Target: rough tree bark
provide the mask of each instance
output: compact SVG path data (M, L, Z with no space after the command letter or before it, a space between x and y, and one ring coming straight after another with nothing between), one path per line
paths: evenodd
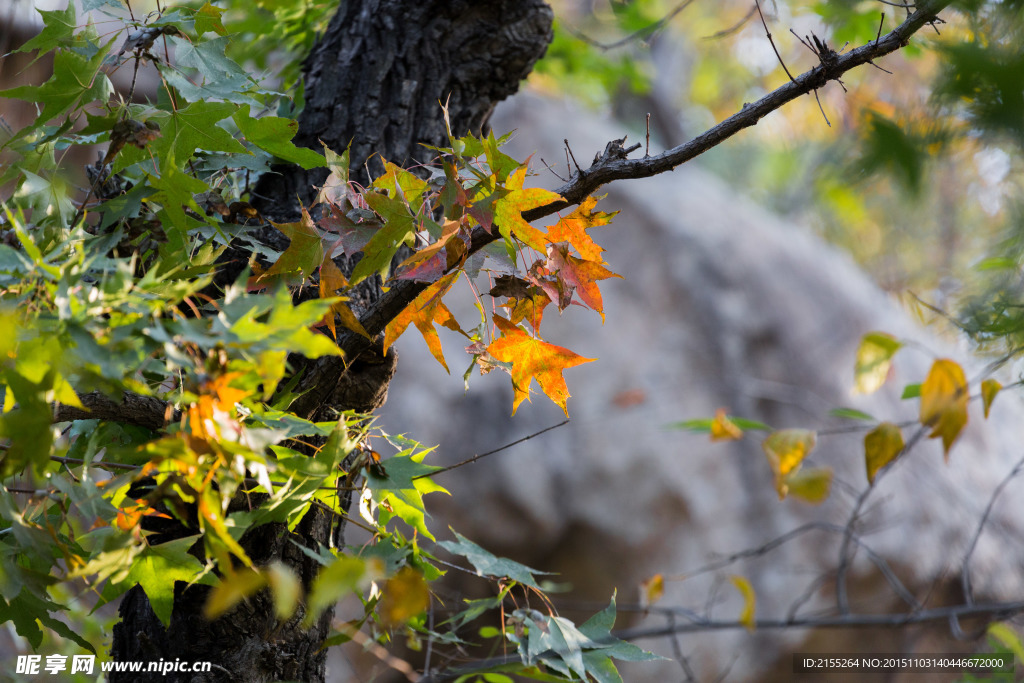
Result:
M318 150L322 141L338 152L351 144L352 178L365 183L382 166L376 154L404 166L432 156L420 144L441 145L447 142L440 104L447 102L455 132L484 130L495 103L515 92L551 39L552 12L543 0L342 0L339 10L304 65L306 104L296 142ZM120 607L121 621L115 628L112 655L116 661L211 661L215 667L210 673L111 674L111 682L209 683L227 681L251 683L280 680L325 681L326 653L318 649L329 631L331 613L325 614L311 630L300 629L301 613L287 623L276 622L268 595L259 595L213 623L203 619L201 611L208 589L177 583L170 627L165 629L152 610L143 591L138 586L126 595ZM396 360L394 356L383 357L371 347L354 359L292 363L303 368L303 388L310 388L295 412L319 419L344 409L372 410L383 403ZM243 547L258 564L278 559L294 567L308 589L318 567L294 543L314 548L327 542L332 520L315 507L292 535L281 525L268 525L252 530L242 540ZM264 215L285 216L297 210L296 198L308 206L323 175L280 166L261 180L257 190ZM371 311L381 290L373 287L363 290L359 309ZM281 240L280 235L264 229L267 239Z

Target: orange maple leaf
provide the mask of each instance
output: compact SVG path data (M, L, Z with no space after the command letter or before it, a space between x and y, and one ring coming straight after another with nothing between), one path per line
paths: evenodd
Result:
M320 280L319 284L320 296L323 299L334 297L337 291L348 287L349 283L342 272L329 255L326 255L320 268ZM343 326L369 339L370 336L356 316L343 299L333 303L330 310L326 315L324 321L330 330L333 338L337 339L335 325L335 313L338 316Z
M503 317L494 314L493 319L503 336L490 344L486 350L498 361L512 363L511 374L515 393L513 409L513 416L523 399L529 399L531 381L536 379L542 390L553 402L562 407L568 418L567 401L570 395L562 373L565 369L596 360L582 357L565 348L536 339Z
M457 280L462 271L453 271L428 287L385 327L384 352L404 333L409 324L414 324L421 333L431 352L441 365L450 373L444 358L440 341L434 323L438 323L467 337L441 299Z
M552 242L567 241L573 246L583 259L600 262L603 248L597 245L586 231L590 228L609 224L611 220L618 212L593 212L594 207L601 197L588 196L585 200L578 205L569 215L560 218L559 222L549 227L547 231L548 238Z
M548 271L556 276L570 287L574 287L583 303L599 313L604 322L603 301L596 281L613 277L622 277L607 269L600 262L576 258L569 253L569 242L560 242L547 245L547 254L548 258L545 266Z
M529 323L536 334L542 321L545 307L552 302L550 297L539 289L526 298L510 300L505 306L510 309L509 313L510 321L515 324L525 320Z

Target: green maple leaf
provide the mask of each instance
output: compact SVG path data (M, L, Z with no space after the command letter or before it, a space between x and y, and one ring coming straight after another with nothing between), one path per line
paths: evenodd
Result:
M40 126L53 119L63 115L81 100L105 102L113 91L112 85L106 75L99 72L113 41L99 48L90 59L69 51L59 51L54 54L53 76L41 86L22 86L0 91L0 97L16 98L42 104L43 108L35 124L25 130L30 130Z
M368 192L363 195L370 208L384 219L385 223L373 236L363 248L363 257L354 269L349 283L353 285L378 271L384 279L389 269L391 261L401 244L405 243L411 246L414 236L414 218L408 206L402 199L389 197L373 192Z
M160 127L161 137L149 143L146 150L128 146L121 151L114 165L115 172L146 159L151 155L161 160L162 172L168 165L168 160L172 159L182 165L198 150L213 152L219 151L240 154L248 154L248 150L226 130L216 124L234 113L238 107L230 103L218 102L195 102L179 110L154 116L150 120ZM204 190L192 190L199 193Z
M194 84L181 72L164 64L159 64L158 68L166 81L188 102L200 102L212 100L222 100L239 104L248 104L260 106L258 102L246 93L253 85L249 77L243 74L225 75L219 78L207 81L201 85Z
M37 55L30 65L52 50L68 42L77 26L75 3L69 1L67 9L53 11L37 10L41 16L44 26L39 33L12 52L26 52L34 50L39 50Z
M324 261L324 251L322 239L315 227L307 210L303 209L301 218L298 222L283 224L273 223L274 227L289 237L290 244L280 257L266 272L260 279L293 273L299 273L304 280Z
M453 530L458 542L442 541L438 544L453 554L465 557L473 566L476 570L478 575L501 578L506 577L519 583L540 590L535 576L551 573L537 570L509 559L497 557Z
M131 568L121 586L130 587L137 583L143 588L155 613L165 627L169 625L174 602L174 586L176 581L192 582L203 572L204 567L196 558L188 553L188 549L195 543L199 536L190 536L150 546L133 559ZM212 575L200 578L199 583L214 585Z
M186 234L188 229L196 224L195 219L189 219L182 207L188 206L198 213L202 213L192 196L210 189L205 183L179 170L171 152L162 159L163 167L159 176L149 176L149 185L157 190L150 199L164 207L158 215L168 239L168 253L183 253L186 249Z
M194 44L190 41L172 36L169 40L173 43L175 50L175 60L178 68L194 68L202 75L207 82L212 81L228 76L240 76L248 77L244 70L233 60L226 56L225 51L231 40L228 36L215 38Z
M222 22L222 16L225 10L212 5L207 1L196 13L195 20L195 30L198 35L202 35L207 32L213 31L223 36L227 34Z
M448 492L425 476L442 468L423 464L422 460L429 451L421 451L415 454L410 450L406 450L382 462L387 476L383 478L371 470L367 474L367 485L371 491L374 501L380 504L386 500L393 513L428 538L435 540L426 525L426 514L422 497L426 492Z
M525 165L500 151L498 146L507 139L504 137L499 141L494 137L493 130L483 142L484 150L488 166L492 172L497 176L497 180L501 183L505 183L511 173Z
M310 149L298 147L291 142L298 130L298 121L291 119L271 116L252 118L249 113L249 105L244 105L234 114L233 119L246 139L255 146L280 158L298 164L307 170L328 165L324 156Z

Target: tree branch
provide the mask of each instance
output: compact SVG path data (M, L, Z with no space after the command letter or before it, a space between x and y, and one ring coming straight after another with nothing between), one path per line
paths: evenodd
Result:
M804 73L753 103L745 104L741 110L690 141L657 155L631 160L621 141L611 141L590 167L574 174L569 181L554 191L565 199L522 213L526 221L538 220L580 202L606 184L616 180L646 178L669 171L709 150L789 102L839 78L848 71L906 46L911 36L936 18L937 13L949 5L950 0L929 0L919 4L917 10L890 33L850 52L830 59ZM167 405L157 399L126 393L121 405L95 392L81 397L89 412L62 405L55 410L55 421L100 418L140 425L152 429L158 429L166 425ZM361 322L372 337L377 337L393 319L427 287L427 283L404 280L393 284L368 311ZM372 343L357 334L339 332L339 346L348 358L354 358L371 347ZM475 253L500 237L496 231L492 234L479 227L472 232L469 254Z
M532 222L580 202L606 184L616 180L645 178L667 172L711 149L742 130L756 124L760 119L791 101L821 87L856 67L870 63L907 45L913 34L936 19L937 13L949 5L950 0L929 0L919 4L917 10L891 32L847 53L828 59L753 103L748 103L738 112L690 141L657 155L630 160L620 141L612 141L590 167L574 174L570 181L554 190L565 199L523 212L523 219ZM375 336L429 285L423 282L401 281L392 285L361 322L371 336ZM492 234L478 227L473 231L469 254L474 253L500 237L496 231ZM352 333L339 343L347 355L367 348L367 341Z
M180 419L181 413L170 404L156 397L144 396L131 392L124 392L122 401L118 402L97 391L78 395L84 409L78 408L64 404L56 404L53 411L53 422L60 422L91 419L97 419L132 424L156 431L170 423Z

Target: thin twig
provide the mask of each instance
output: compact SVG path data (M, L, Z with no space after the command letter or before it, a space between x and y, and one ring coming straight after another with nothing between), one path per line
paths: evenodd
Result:
M873 484L864 490L856 500L853 508L848 518L840 547L835 583L837 608L840 614L848 614L849 607L846 582L846 578L852 559L850 551L850 545L854 540L854 526L859 518L863 507L871 493L876 490L880 478L890 472L920 440L926 432L926 427L922 426L915 432L905 444L902 450L887 465L877 472Z
M666 15L649 25L637 30L623 38L611 43L602 43L573 28L566 25L565 30L575 37L601 50L606 51L617 48L639 39L644 39L657 32L695 0L684 0Z
M650 124L651 114L649 111L646 116L646 137L645 158L650 156L649 152L650 134Z
M768 39L775 53L780 64L792 83L796 81L786 66L774 42L759 4L759 0L755 0L755 5L757 12L760 17Z
M757 10L757 7L751 7L745 16L740 21L733 25L708 36L704 36L702 40L717 40L731 35L735 33L747 23Z
M575 165L577 170L580 175L582 175L582 170L577 162L566 137L563 140L568 154L571 156L573 164Z
M984 528L998 498L1009 483L1024 470L1024 457L1022 457L994 490L990 498L976 529L962 563L961 572L962 588L965 602L969 605L973 603L973 591L970 576L970 561Z
M452 465L427 473L413 477L414 480L419 478L430 477L473 463L483 458L497 453L541 435L545 433L568 424L570 420L567 419L557 424L553 425L487 452L473 456L467 459Z
M567 179L558 174L552 166L550 165L541 157L540 160L549 171L558 179L563 182L567 182Z

